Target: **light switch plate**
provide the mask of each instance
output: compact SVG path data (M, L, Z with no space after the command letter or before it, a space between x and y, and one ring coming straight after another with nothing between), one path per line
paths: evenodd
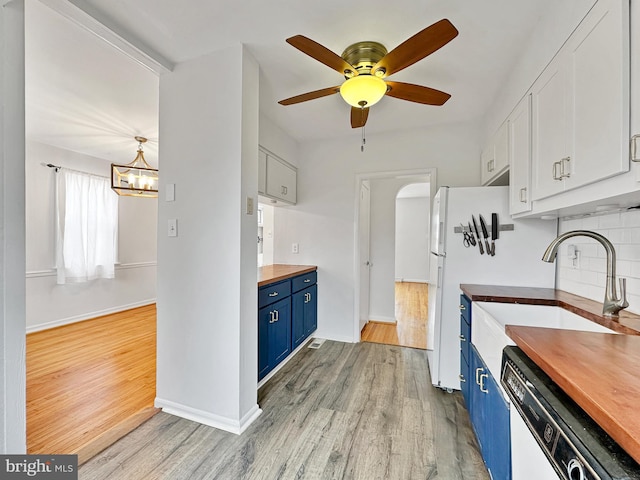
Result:
M168 222L168 236L171 237L177 237L177 219L169 219Z
M175 184L171 183L170 184L166 184L166 188L165 199L167 202L171 202L175 200Z

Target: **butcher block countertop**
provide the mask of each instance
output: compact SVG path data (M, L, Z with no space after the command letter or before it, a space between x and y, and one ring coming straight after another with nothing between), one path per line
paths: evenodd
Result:
M463 284L459 288L474 302L492 302L557 306L563 308L619 333L634 335L640 335L640 316L623 310L618 319L602 316L602 303L597 302L583 297L559 290L548 288L521 287Z
M258 268L258 287L262 286L289 278L306 273L317 270L317 266L303 265L274 264L270 265L266 265Z
M506 332L523 351L530 358L584 410L632 457L640 464L640 415L638 415L640 394L640 336L599 333L506 325Z

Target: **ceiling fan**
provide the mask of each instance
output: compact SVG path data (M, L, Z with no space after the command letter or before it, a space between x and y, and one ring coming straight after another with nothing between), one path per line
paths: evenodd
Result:
M413 102L430 105L442 105L450 98L450 94L428 87L400 82L386 81L385 78L415 63L441 48L458 35L458 31L448 19L442 19L416 34L389 52L381 43L370 41L358 42L346 48L340 56L318 43L302 35L298 35L288 38L287 42L304 53L344 75L346 80L340 85L309 92L282 100L278 103L282 105L291 105L319 98L340 92L343 98L351 107L351 124L353 128L363 127L367 120L370 107L377 102L385 95Z

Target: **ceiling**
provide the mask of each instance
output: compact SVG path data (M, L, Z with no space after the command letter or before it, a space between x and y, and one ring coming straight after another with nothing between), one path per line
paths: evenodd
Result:
M349 125L349 108L339 94L287 107L276 104L279 100L302 93L340 84L345 78L287 44L284 39L297 34L305 35L339 54L351 43L363 40L381 41L389 51L412 35L442 18L448 18L460 32L454 41L389 79L428 86L450 93L453 97L442 107L427 106L387 97L371 108L366 134L481 119L497 94L541 16L553 8L554 0L519 1L507 0L399 0L395 2L372 0L306 2L298 0L215 0L191 0L187 3L165 0L69 0L117 28L123 36L134 38L176 64L242 42L260 65L260 111L298 141L361 135ZM127 57L38 2L27 2L27 137L112 160L115 154L130 162L135 153L134 135L146 135L157 141L158 77ZM151 142L145 149L153 156L158 142Z

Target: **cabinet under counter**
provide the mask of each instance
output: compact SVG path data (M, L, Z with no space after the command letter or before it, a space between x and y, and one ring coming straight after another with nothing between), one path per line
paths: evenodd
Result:
M260 267L258 278L258 378L259 384L267 380L284 362L317 328L317 266L276 264Z

